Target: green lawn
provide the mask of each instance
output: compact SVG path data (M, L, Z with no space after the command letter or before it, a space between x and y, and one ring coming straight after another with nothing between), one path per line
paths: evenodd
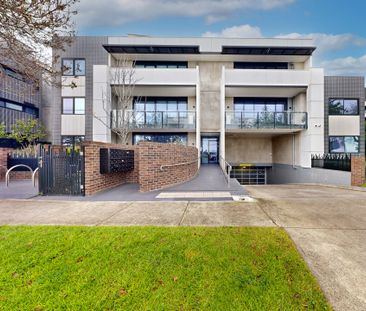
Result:
M0 310L207 310L331 310L319 287L284 230L273 228L200 228L120 227L0 227Z

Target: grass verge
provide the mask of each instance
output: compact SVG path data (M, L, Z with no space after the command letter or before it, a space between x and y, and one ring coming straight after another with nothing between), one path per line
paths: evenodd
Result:
M181 228L139 227L51 227L42 226L32 227L18 226L14 227L0 227L0 310L193 310L330 310L320 288L285 231L277 228Z

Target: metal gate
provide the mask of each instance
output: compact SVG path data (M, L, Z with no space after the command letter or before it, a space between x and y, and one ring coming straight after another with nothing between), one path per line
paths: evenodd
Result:
M267 183L266 180L266 168L250 167L233 167L231 171L230 177L233 178L237 179L240 184L243 185L263 185Z
M84 166L84 151L83 147L77 149L71 148L64 148L48 146L48 147L41 148L39 160L39 193L42 195L84 195L84 175L85 171Z

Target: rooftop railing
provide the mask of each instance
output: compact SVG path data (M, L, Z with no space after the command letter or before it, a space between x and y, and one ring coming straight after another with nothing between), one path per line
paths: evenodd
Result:
M226 118L225 122L226 126L226 129L307 129L307 112L259 112L237 111L233 111L231 112L226 112Z
M129 128L134 129L165 129L163 128L172 129L196 129L196 116L195 111L142 111L128 110L124 111L116 110L112 110L111 116L113 128L121 127L122 124L128 124Z

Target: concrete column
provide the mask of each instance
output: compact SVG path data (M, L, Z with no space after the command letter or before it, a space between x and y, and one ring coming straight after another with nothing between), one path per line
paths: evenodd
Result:
M196 146L198 150L198 157L200 157L201 145L201 132L200 121L201 123L200 116L200 106L201 102L200 97L200 77L199 66L196 66L196 75L197 79L196 86ZM201 161L199 159L198 166L199 168L200 166Z
M93 111L95 115L107 121L110 116L108 112L111 112L111 107L107 107L107 113L103 107L103 100L109 96L111 99L111 89L109 81L109 67L105 65L94 65L93 68ZM96 141L110 143L111 141L111 132L101 121L97 119L93 116L93 141Z
M220 85L220 154L221 158L219 162L222 168L225 169L225 164L223 160L221 159L225 159L225 96L226 98L225 91L225 66L222 66L222 71Z

